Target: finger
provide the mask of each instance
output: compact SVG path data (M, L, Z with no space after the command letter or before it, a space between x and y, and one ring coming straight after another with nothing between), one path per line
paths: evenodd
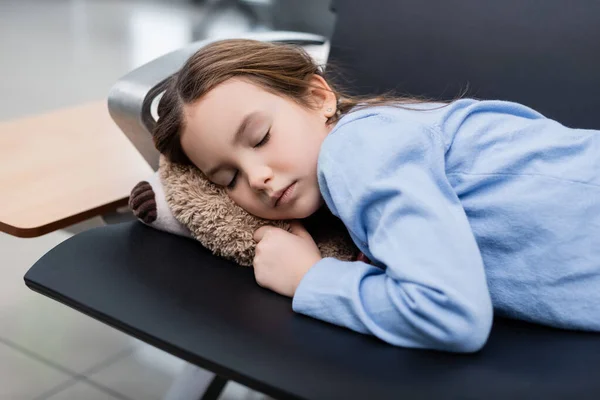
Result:
M265 281L263 275L263 271L261 267L260 269L260 261L255 257L253 261L253 269L255 280L259 286L264 287L265 287Z
M313 239L312 238L312 237L308 231L305 228L301 222L297 220L292 220L294 221L290 221L290 232L295 235L300 237Z
M261 241L267 233L268 232L276 228L272 226L266 225L259 228L254 232L253 237L254 239L257 243Z

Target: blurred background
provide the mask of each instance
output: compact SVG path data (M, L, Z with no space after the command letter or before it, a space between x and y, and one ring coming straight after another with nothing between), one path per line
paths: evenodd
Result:
M329 0L162 0L0 0L0 120L12 119L106 98L109 89L123 75L146 62L193 41L237 32L287 30L315 33L330 37L335 17L329 10ZM69 228L31 239L20 239L0 232L0 400L27 399L103 399L162 399L174 396L172 389L186 366L185 362L158 350L30 290L23 284L23 274L46 252L77 232L104 224L103 219L95 218ZM230 381L220 399L262 399L267 397Z

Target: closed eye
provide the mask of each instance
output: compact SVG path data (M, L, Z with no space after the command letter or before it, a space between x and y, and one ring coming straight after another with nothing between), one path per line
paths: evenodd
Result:
M270 134L270 130L269 130L260 142L253 147L256 148L257 148L262 146L266 144L269 140L271 136Z
M265 145L270 139L271 138L270 131L271 130L269 130L260 142L255 145L254 148L258 148ZM236 180L237 182L238 171L236 171L236 172L230 183L225 187L230 190L231 190L235 188Z
M236 171L236 172L230 183L226 186L227 189L232 190L235 186L237 180L237 176L239 172Z

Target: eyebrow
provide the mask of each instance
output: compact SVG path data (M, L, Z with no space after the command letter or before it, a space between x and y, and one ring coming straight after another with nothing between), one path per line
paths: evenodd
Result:
M246 115L240 124L235 134L231 143L235 145L239 143L247 128L250 123L257 116L258 112L255 111ZM222 168L222 165L217 165L207 171L206 175L210 177L214 175L218 170Z

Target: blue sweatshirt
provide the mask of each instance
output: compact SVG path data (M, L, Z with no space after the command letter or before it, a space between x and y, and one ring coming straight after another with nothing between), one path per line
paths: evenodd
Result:
M461 352L477 351L486 343L494 314L563 328L600 331L600 131L568 128L520 104L498 101L480 101L465 99L440 108L434 104L411 106L419 111L388 107L368 108L343 116L322 144L318 162L318 182L327 207L344 222L355 244L375 265L324 258L311 268L298 287L293 300L294 311L364 333L372 334L393 345Z

